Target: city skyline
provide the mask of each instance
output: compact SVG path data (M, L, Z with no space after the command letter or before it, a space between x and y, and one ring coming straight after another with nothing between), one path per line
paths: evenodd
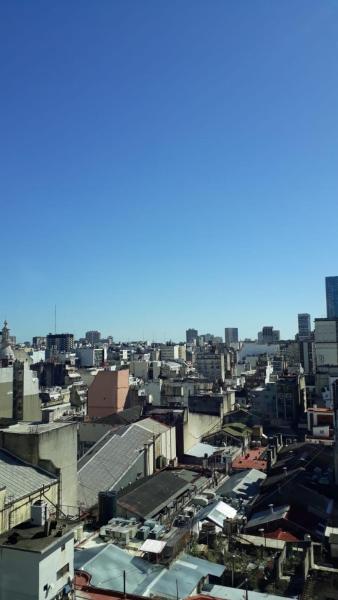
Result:
M324 277L337 271L338 242L336 234L338 179L337 173L338 139L337 4L312 1L265 3L186 0L183 7L181 2L100 2L99 7L92 2L24 3L5 0L0 7L0 46L3 59L0 176L2 211L3 281L0 310L23 339L54 330L54 304L58 305L58 328L79 334L92 327L120 338L178 338L189 325L222 335L224 325L234 323L245 337L253 337L264 324L271 324L287 338L297 332L297 313L308 312L314 317L325 316ZM325 250L318 249L309 241L319 232L325 233Z

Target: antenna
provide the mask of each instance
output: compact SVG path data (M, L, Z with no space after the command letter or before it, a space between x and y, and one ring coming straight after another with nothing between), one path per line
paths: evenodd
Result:
M55 303L54 310L54 332L56 335L56 305Z

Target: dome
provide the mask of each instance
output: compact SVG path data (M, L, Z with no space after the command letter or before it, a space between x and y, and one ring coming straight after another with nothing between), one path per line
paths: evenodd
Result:
M11 346L7 346L5 347L0 349L0 360L15 360L15 356Z

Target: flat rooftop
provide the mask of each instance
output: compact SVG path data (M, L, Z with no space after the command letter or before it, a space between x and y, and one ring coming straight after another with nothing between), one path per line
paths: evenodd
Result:
M263 457L266 449L261 447L262 448L251 449L253 450L247 450L244 455L239 456L233 461L232 466L233 469L256 469L261 471L265 471L267 467L267 461Z
M20 550L41 553L54 544L59 543L67 534L71 535L75 525L70 525L61 521L57 523L56 528L52 529L49 535L45 535L44 527L32 526L30 522L23 523L0 536L0 548L4 548L16 550Z
M13 424L6 427L1 427L0 430L7 432L18 434L41 434L50 431L58 429L62 427L67 427L73 423L67 422L52 422L48 423L26 422L20 422Z

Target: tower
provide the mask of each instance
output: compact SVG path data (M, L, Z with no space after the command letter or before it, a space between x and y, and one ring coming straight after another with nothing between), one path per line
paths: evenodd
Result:
M325 278L326 286L326 293L327 315L327 319L333 319L338 318L338 276L331 276Z

